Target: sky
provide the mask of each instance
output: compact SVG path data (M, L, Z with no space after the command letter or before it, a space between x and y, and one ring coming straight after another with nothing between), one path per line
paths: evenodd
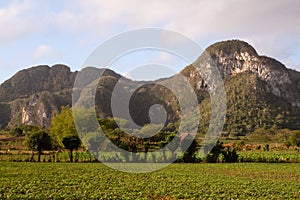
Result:
M113 36L129 30L151 27L167 29L181 33L195 41L204 48L218 41L233 39L245 40L255 48L259 54L275 58L290 68L300 70L300 0L275 0L271 1L247 0L205 0L169 1L153 0L149 1L131 0L124 1L120 0L45 0L41 1L35 0L0 0L0 84L20 70L42 64L51 66L58 63L68 65L73 71L81 69L84 62L91 52L104 42ZM119 66L117 73L128 74L130 60L139 59L146 59L143 63L152 61L175 67L171 70L165 70L169 73L177 72L184 68L186 63L178 61L163 53L151 52L144 52L140 55L132 55L117 64L125 66Z

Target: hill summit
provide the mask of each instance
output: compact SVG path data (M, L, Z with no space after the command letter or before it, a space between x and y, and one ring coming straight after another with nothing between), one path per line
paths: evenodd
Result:
M206 51L218 68L224 81L227 95L227 113L224 131L243 135L251 132L255 129L260 127L269 128L273 127L280 128L300 129L300 72L288 69L281 63L275 59L259 55L253 47L244 41L231 40L216 43L208 47ZM0 86L0 104L1 114L0 123L3 127L7 126L11 127L26 124L49 127L53 111L60 110L61 106L72 106L72 91L75 79L79 72L71 72L69 67L62 65L38 66L20 71ZM93 79L97 80L96 72L105 70L104 74L97 83L96 108L97 114L102 117L112 116L111 105L111 97L115 85L119 83L125 95L142 83L144 84L135 91L130 101L130 114L137 124L142 125L150 122L149 109L153 104L161 104L167 110L167 122L176 122L180 117L180 107L172 91L159 85L162 81L176 81L176 75L166 79L148 82L141 82L129 80L110 70L92 68L88 68ZM199 131L203 132L207 131L210 114L210 97L208 93L207 80L200 75L195 68L200 66L203 53L196 61L182 70L181 74L186 77L197 96L201 115ZM89 93L89 85L93 82L85 82L86 89L79 92L80 99Z

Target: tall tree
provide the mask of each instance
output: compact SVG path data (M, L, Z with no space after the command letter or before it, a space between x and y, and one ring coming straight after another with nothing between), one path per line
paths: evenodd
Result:
M64 146L62 142L63 138L67 136L73 135L78 136L78 134L75 125L72 113L72 110L68 107L62 107L60 114L59 112L57 112L55 113L50 126L50 133L52 137L53 137L55 141L55 145L59 147L63 147Z
M36 151L37 151L38 155L38 162L40 162L40 158L43 151L44 150L50 150L52 146L51 138L46 132L42 131L38 131L30 135L27 140L27 145L33 152ZM32 158L33 160L33 155Z
M75 150L79 148L81 144L81 141L79 137L75 135L71 135L64 137L62 140L62 142L65 148L69 150L70 163L71 162L73 162L73 150Z

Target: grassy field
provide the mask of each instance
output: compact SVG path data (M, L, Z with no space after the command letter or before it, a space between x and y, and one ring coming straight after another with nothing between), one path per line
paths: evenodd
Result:
M173 164L162 170L151 173L143 174L133 174L116 171L98 163L34 163L0 162L0 199L300 199L300 163L283 164L251 163L219 164Z

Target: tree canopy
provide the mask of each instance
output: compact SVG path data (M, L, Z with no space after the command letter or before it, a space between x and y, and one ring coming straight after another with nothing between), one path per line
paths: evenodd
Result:
M63 142L64 147L70 151L70 162L73 162L73 150L75 150L79 148L81 144L81 141L79 137L75 135L71 135L67 136L62 139L62 144Z
M55 141L55 145L59 147L63 147L62 139L67 136L73 135L78 136L74 121L72 113L72 110L68 107L62 107L60 114L59 112L57 112L55 113L50 126L50 133L53 138Z
M40 162L40 155L41 155L43 150L50 150L52 147L52 141L50 136L44 131L39 131L30 135L27 140L27 146L33 151L37 151L38 153L38 162Z

